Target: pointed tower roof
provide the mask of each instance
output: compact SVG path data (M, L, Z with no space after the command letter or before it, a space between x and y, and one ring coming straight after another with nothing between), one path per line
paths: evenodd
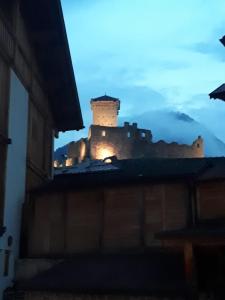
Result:
M106 95L102 96L96 98L92 98L91 101L121 101L117 98L116 98Z

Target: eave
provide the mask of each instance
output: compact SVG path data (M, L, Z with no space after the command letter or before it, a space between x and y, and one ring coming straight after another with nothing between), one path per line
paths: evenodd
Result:
M225 45L225 36L223 36L220 40L220 41L223 45L224 47Z
M210 99L219 99L225 101L225 84L223 84L220 86L212 92L209 95Z
M41 0L37 1L21 0L21 12L25 22L28 32L29 38L34 50L39 68L42 76L44 87L47 93L55 122L56 129L60 131L75 130L83 129L83 123L79 100L74 74L65 27L61 5L59 0Z

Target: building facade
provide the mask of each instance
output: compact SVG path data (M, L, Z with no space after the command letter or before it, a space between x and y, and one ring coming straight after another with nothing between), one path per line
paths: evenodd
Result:
M225 232L224 194L225 188L225 158L198 158L194 159L153 159L115 160L110 163L111 169L83 174L63 174L55 177L54 181L33 192L27 213L29 217L25 256L18 262L15 289L8 292L14 297L19 294L20 299L108 299L180 299L223 299L225 294L224 281L225 244L224 240Z
M52 178L52 166L53 140L58 131L72 129L78 129L82 127L82 120L69 50L61 8L59 1L39 1L14 0L10 1L1 1L0 6L0 300L4 289L13 284L15 263L20 254L20 234L22 218L22 208L25 201L29 196L29 190ZM56 107L63 101L64 105L60 114L58 113Z
M115 156L119 159L144 158L185 158L204 157L204 145L203 140L200 135L191 145L179 144L175 142L169 143L162 140L153 143L152 136L152 132L147 129L139 129L137 123L130 124L126 121L123 126L118 126L118 114L120 107L120 100L106 95L98 98L91 99L91 108L93 112L93 123L89 129L88 137L68 144L68 148L66 165L69 166L83 161L88 158L92 160L104 160L106 157ZM55 167L60 166L60 162L55 161Z

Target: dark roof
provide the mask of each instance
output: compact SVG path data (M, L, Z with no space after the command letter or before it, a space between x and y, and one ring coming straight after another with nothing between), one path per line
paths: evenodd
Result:
M27 281L19 282L16 285L17 289L59 291L63 291L90 294L116 293L141 294L166 294L170 293L179 294L183 294L186 289L182 254L166 253L156 252L137 254L93 254L79 255L69 260L65 260L57 264L50 269L39 274L33 278Z
M225 45L225 36L223 36L220 40L220 41L223 45L224 47Z
M220 86L215 90L209 94L210 98L216 99L220 99L225 101L225 84L223 84Z
M204 180L225 179L225 157L219 158L207 158L165 159L136 159L118 160L112 163L118 168L113 170L84 173L61 174L54 177L54 180L37 190L36 192L61 190L70 189L76 189L91 186L95 187L97 186L101 186L121 184L142 183L152 181L157 181L184 180L188 179L201 181Z
M83 124L79 101L75 79L72 64L68 43L63 16L60 0L37 0L39 1L22 0L20 6L21 12L25 22L30 40L33 47L42 76L44 85L49 98L55 122L56 128L61 131L72 130L78 130L83 128Z
M90 100L95 102L99 101L112 101L116 102L117 101L121 101L117 98L116 98L106 95L102 96L95 98L93 98Z
M162 231L156 234L155 237L159 239L191 239L191 240L197 238L199 241L199 238L204 239L210 240L211 239L217 239L222 238L224 242L225 236L225 219L213 219L211 220L207 220L203 221L195 226L189 228L185 228L176 230L168 230Z

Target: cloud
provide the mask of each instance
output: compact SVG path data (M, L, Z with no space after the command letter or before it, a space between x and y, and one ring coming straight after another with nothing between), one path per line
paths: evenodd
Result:
M89 99L106 93L122 99L121 116L133 115L134 111L144 112L144 111L167 108L189 112L201 115L201 107L206 111L210 111L211 105L207 94L225 81L224 71L225 67L225 49L217 40L225 34L224 25L225 6L223 0L212 1L208 0L191 0L187 1L167 0L154 1L150 0L84 0L78 1L62 0L63 7L71 51L84 120L86 128L91 124L91 113L89 105ZM217 119L218 109L213 109L211 118ZM66 135L62 135L61 144L67 139ZM80 132L75 134L80 137ZM214 130L220 130L216 126Z

